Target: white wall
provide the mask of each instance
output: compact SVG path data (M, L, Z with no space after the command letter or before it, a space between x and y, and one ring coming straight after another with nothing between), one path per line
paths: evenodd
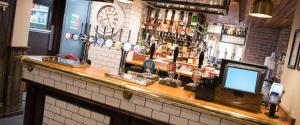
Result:
M123 31L122 40L127 40L128 36L128 30L131 30L131 36L130 41L134 44L136 43L137 39L138 31L139 31L142 18L143 8L145 11L145 6L141 0L134 0L134 4L119 3L119 4L124 11L124 23L122 27ZM113 71L117 71L119 68L120 61L121 55L121 51L116 50L112 48L110 49L104 47L102 48L98 46L91 45L89 51L89 57L92 61L92 65L100 67L104 67L112 69ZM105 5L110 3L97 2L93 2L91 11L90 20L92 27L96 27L96 25L99 25L97 21L97 15L100 8ZM113 38L114 40L118 40L119 38L119 33L117 33ZM95 30L91 30L91 35L94 35ZM130 55L127 57L131 57Z
M28 45L28 38L29 32L30 20L32 4L32 0L17 0L16 6L16 10L14 24L12 39L11 47L27 47Z
M296 125L300 125L300 71L287 68L288 58L286 58L285 62L286 62L284 67L285 67L283 71L282 78L281 82L285 85L285 93L282 99L282 101L281 106L289 112L292 116L292 117L296 119ZM288 49L287 52L287 57L289 57L292 45L293 40L294 38L295 30L300 29L300 0L298 0L294 19L292 29L290 36Z

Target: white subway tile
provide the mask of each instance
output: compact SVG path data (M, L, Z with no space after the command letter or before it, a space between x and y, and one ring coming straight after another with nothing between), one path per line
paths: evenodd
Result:
M50 111L56 113L56 114L60 114L60 108L55 106L56 105L51 105L50 107Z
M46 102L44 108L46 110L50 110L50 104Z
M91 116L91 111L88 110L83 108L79 108L79 114L86 117L90 118Z
M136 108L135 112L144 116L151 117L152 111L152 109L137 105L136 104Z
M30 80L33 80L34 74L27 72L23 72L23 78Z
M83 89L80 88L79 91L79 95L86 98L91 99L92 93L93 92Z
M54 115L54 113L46 110L44 110L44 116L48 118L53 119Z
M180 112L180 107L174 106L167 104L163 104L163 108L162 111L166 113L172 114L178 116L179 116Z
M54 87L60 90L61 90L65 91L66 89L66 84L58 81L55 81L55 83Z
M39 70L41 69L37 68L34 68L32 71L33 74L38 75L39 75ZM26 70L28 71L27 68Z
M106 96L106 102L105 103L112 106L119 108L120 102L120 100Z
M58 107L65 109L67 108L67 103L63 101L59 100L56 100L56 104L54 104Z
M65 125L76 125L76 121L68 118L66 118Z
M62 115L55 114L53 119L56 121L61 122L59 123L64 123L65 121L65 117L61 116Z
M169 117L170 115L166 113L161 112L156 110L153 110L152 114L152 118L165 122L169 122Z
M76 95L78 95L78 91L79 91L78 87L73 86L69 85L67 85L66 91Z
M67 76L63 75L62 78L62 82L70 85L73 85L74 79L74 78Z
M51 119L50 119L49 118L48 125L59 125L61 124L56 121Z
M72 104L69 104L68 102L67 106L67 110L73 112L74 113L78 113L79 107Z
M114 94L114 98L120 99L121 100L125 100L123 96L123 92L116 90L115 90Z
M71 118L72 112L70 111L64 110L66 109L61 109L61 115L68 118Z
M62 75L58 73L52 72L50 72L50 79L52 79L56 81L61 81L62 77Z
M88 118L84 118L84 124L87 125L97 125L97 122L94 120Z
M46 96L45 99L46 103L48 103L54 105L55 105L55 103L56 99L52 97L48 96Z
M34 75L33 81L35 81L35 82L43 84L44 78L43 77L38 75Z
M212 116L204 114L201 114L200 121L200 122L211 125L219 125L220 123L220 118L219 118Z
M50 72L49 71L44 69L40 69L40 71L39 75L46 78L50 78Z
M78 122L83 123L84 117L75 113L72 113L72 119Z
M89 83L88 81L86 88L88 90L95 92L99 92L99 87L100 89L99 85L93 83Z
M221 121L221 125L240 125L242 124L238 123L231 121L223 119Z
M188 125L208 125L203 123L193 121L191 120L190 119Z
M144 106L145 104L145 97L134 95L133 95L130 101L131 102L138 105Z
M97 125L108 125L101 122L97 122Z
M49 118L45 117L43 117L43 124L46 124L47 125L49 120Z
M86 88L86 81L81 80L77 79L74 79L74 86L81 88Z
M148 99L146 99L146 101L145 106L149 108L161 111L162 109L162 103L154 100Z
M177 125L187 125L188 124L188 120L183 118L172 115L170 115L170 120L168 121L172 124Z
M105 95L96 93L92 93L92 100L99 101L97 102L105 103Z
M110 124L110 117L106 116L104 118L104 123L108 125Z
M135 104L131 103L130 103L127 101L121 101L120 108L128 111L133 112L135 111Z
M113 89L101 86L100 89L100 93L108 96L113 97L114 91Z
M44 84L48 86L54 87L54 80L46 78L44 80Z
M77 122L76 125L83 125L85 124L81 123Z
M91 115L91 119L93 119L97 121L102 122L104 121L104 115L98 113L92 112Z
M197 121L199 121L200 113L198 112L193 111L186 109L181 108L181 112L180 117L181 117L192 120Z

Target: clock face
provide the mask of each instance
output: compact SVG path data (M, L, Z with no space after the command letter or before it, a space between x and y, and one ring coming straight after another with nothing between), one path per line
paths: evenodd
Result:
M119 7L118 6L110 5L106 5L102 7L101 7L99 11L97 16L97 20L99 25L99 30L98 32L103 35L104 33L104 29L106 29L105 34L107 36L112 34L112 29L114 29L113 34L116 34L120 29L123 23L124 14L122 14Z

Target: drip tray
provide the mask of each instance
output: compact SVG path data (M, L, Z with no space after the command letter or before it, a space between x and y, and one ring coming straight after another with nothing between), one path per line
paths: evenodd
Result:
M49 57L44 57L43 56L42 61L49 62L62 65L69 67L76 68L84 67L88 67L90 65L86 64L82 64L78 61L76 61L69 59L64 58L62 57L53 56Z

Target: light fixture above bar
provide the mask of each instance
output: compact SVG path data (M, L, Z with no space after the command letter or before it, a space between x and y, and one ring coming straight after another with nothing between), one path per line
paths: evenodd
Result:
M271 0L255 0L253 3L252 7L249 14L251 16L262 18L272 18L273 4Z
M179 10L188 11L205 13L212 14L223 15L227 15L230 3L230 0L205 0L207 1L197 0L192 1L184 0L141 0L143 1L147 3L147 4L157 8L162 8Z

